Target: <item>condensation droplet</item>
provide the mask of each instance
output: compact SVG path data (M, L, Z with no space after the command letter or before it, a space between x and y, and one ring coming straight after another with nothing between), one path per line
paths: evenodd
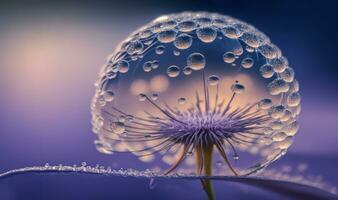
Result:
M283 132L278 132L274 134L272 139L275 141L280 142L278 141L283 141L287 136L287 134Z
M129 63L127 61L123 60L122 60L117 63L118 65L118 71L121 73L127 73L129 69Z
M160 55L164 53L165 49L166 48L162 45L158 45L160 46L157 46L155 50L156 54Z
M287 105L291 107L295 107L299 105L301 100L301 97L299 93L297 92L293 92L295 93L290 93L287 98Z
M180 54L180 52L176 50L174 50L173 53L175 56L179 56Z
M286 68L288 64L288 62L285 57L281 57L279 58L271 59L269 62L269 64L271 64L275 72L279 73L283 72Z
M152 62L148 61L144 63L143 66L143 70L146 72L150 72L152 69Z
M283 130L288 136L294 136L298 131L299 127L299 123L296 121L293 122L286 126Z
M216 75L212 75L208 77L208 84L212 86L218 85L219 83L219 77Z
M294 79L295 74L293 69L289 67L287 67L284 71L280 73L280 76L284 81L289 83L293 81Z
M262 65L260 68L260 72L262 76L262 77L267 78L271 78L274 74L275 73L272 66L269 64L264 64L266 65Z
M186 20L188 21L183 21L179 23L177 27L178 27L179 31L185 32L189 32L195 30L197 26L197 25L194 21Z
M141 93L140 92L138 99L140 101L145 101L147 97L145 94Z
M231 88L232 91L237 94L242 93L243 93L245 89L244 85L237 83L236 83L232 85Z
M105 101L109 102L114 100L114 93L111 91L107 91L104 93L104 97Z
M151 68L153 69L157 69L159 66L159 61L155 60L151 62Z
M262 99L258 104L258 107L261 109L268 109L272 107L272 100L270 99L264 98L266 99Z
M154 94L153 93L151 97L152 99L153 100L157 100L159 95L155 93Z
M180 74L180 70L178 66L174 65L173 65L169 67L168 66L167 73L168 76L173 78L178 76Z
M232 52L227 52L223 54L223 61L227 63L233 63L235 60L236 59L235 56Z
M236 28L232 26L227 26L225 27L221 30L223 34L227 37L231 39L238 39L241 35L240 31Z
M186 98L182 97L181 97L177 100L178 104L183 105L186 103Z
M125 130L125 126L123 122L117 121L119 122L112 122L111 125L111 129L114 133L118 134L122 134Z
M269 111L269 114L272 118L277 119L281 118L284 114L285 107L282 105L278 105L271 107Z
M268 88L271 95L277 95L281 93L286 92L289 90L289 85L282 79L278 78L272 81L272 82L268 84Z
M265 57L269 59L272 59L278 56L279 54L279 50L275 45L271 44L267 44L260 46L258 49L261 54Z
M168 30L164 30L158 33L157 38L160 42L165 43L169 43L174 41L176 37L177 32L175 30L169 29Z
M187 66L187 68L186 66L183 70L183 72L185 75L189 75L192 74L192 69L191 68Z
M184 33L179 35L178 35L175 40L174 43L175 47L179 49L188 49L192 44L192 39L190 35Z
M216 38L217 37L217 33L215 29L211 27L203 27L198 29L197 29L196 33L198 38L203 42L205 43L209 43L213 42Z
M254 60L253 59L248 57L249 58L244 58L241 63L242 67L248 69L252 67L254 63Z
M206 61L204 55L200 53L193 53L189 55L187 59L187 66L194 70L200 70L204 68L206 63Z

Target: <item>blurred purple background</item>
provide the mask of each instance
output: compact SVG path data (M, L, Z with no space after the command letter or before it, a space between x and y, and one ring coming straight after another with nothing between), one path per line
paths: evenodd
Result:
M94 93L93 83L101 66L117 44L131 32L161 14L190 10L201 10L217 12L238 18L253 25L268 35L275 44L280 47L294 69L301 86L302 101L301 128L286 156L275 165L306 163L310 165L307 173L322 175L327 182L338 187L338 144L338 56L337 29L336 24L338 19L337 4L333 1L252 1L246 0L214 1L134 1L125 0L116 4L110 1L71 3L60 1L50 2L0 1L0 172L19 167L49 164L78 164L84 161L91 165L97 164L120 167L116 161L124 159L123 155L106 156L97 152L93 143L95 136L91 131L89 103ZM136 158L130 161L133 165L141 164Z

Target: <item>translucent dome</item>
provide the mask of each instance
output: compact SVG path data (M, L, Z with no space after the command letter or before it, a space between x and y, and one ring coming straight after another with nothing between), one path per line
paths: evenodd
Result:
M300 104L299 85L295 78L295 73L277 46L271 43L268 37L254 27L234 18L214 13L200 12L184 12L176 14L163 15L134 32L118 46L101 70L95 84L96 90L91 106L93 130L97 137L95 144L99 152L107 154L126 152L136 156L142 161L148 163L150 168L161 169L165 175L176 170L189 173L196 172L200 174L207 161L212 165L213 175L248 175L263 169L286 153L291 144L299 126L297 120L301 109Z

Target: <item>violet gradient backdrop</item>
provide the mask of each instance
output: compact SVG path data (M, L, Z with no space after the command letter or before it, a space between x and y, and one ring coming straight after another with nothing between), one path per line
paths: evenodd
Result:
M49 2L7 1L0 1L0 172L19 167L49 164L78 164L84 161L92 165L98 164L119 167L115 161L126 158L120 155L108 156L100 154L95 150L93 143L95 136L91 131L89 104L94 91L93 83L101 66L117 44L132 31L161 14L190 10L214 11L241 19L253 25L268 35L275 44L280 47L294 69L301 86L302 101L301 128L287 156L276 164L305 162L309 164L309 173L320 174L329 183L338 186L338 52L337 34L338 7L335 1L261 1L237 0L223 1L219 0L205 1L133 1L125 0L120 2L104 1L97 2L83 1L79 3L68 3L64 1ZM143 167L141 163L135 159L130 161L131 165Z

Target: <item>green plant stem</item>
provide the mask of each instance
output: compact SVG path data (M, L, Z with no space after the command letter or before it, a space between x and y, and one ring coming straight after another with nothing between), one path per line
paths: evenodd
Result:
M212 165L213 149L213 145L209 145L211 146L202 147L204 148L198 147L196 149L197 169L197 174L200 174L201 164L202 164L205 176L211 176L212 174ZM210 180L208 179L203 179L205 180L201 180L203 187L204 191L205 191L209 199L210 200L215 200L215 195L214 193L212 184ZM201 157L202 155L203 153L203 158Z

